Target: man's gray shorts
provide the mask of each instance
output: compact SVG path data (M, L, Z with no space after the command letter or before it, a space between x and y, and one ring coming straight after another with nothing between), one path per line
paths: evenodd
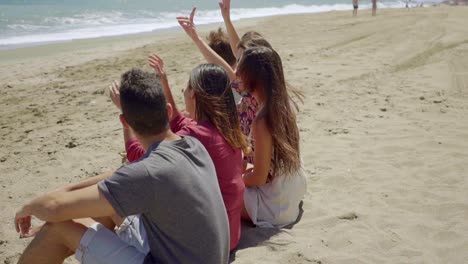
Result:
M89 227L83 236L80 241L80 246L75 253L75 257L83 264L142 264L149 251L147 236L143 225L139 216L129 216L124 221L121 226L116 229L115 233L103 226L102 224L96 223Z

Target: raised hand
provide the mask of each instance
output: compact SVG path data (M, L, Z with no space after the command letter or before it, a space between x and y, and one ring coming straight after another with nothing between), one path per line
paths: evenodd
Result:
M223 18L226 19L226 18L230 18L230 0L221 0L219 3L219 4Z
M164 70L164 61L158 56L154 54L152 55L150 55L148 59L149 64L155 71L157 73L161 76L159 77L166 79L167 77L167 76Z
M184 30L189 36L192 40L196 40L198 37L198 33L197 35L196 28L194 22L194 17L196 9L196 7L194 7L191 12L190 17L182 16L177 17L178 22Z
M113 81L113 82L109 87L110 97L115 106L120 110L122 110L121 103L120 104L120 99L119 84L116 82L118 81Z
M172 106L175 114L174 116L178 115L180 113L179 112L171 91L170 88L166 73L164 70L164 61L158 56L154 54L150 56L149 55L148 61L150 66L154 69L156 73L160 75L162 87L167 100Z

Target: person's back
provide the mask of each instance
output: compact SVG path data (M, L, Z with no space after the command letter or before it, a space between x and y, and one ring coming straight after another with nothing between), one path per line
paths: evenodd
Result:
M243 195L245 187L242 178L242 152L240 148L235 149L230 146L223 136L210 122L206 121L198 123L186 117L180 115L171 121L171 129L180 135L189 135L195 137L204 145L213 161L218 179L219 185L228 216L230 229L230 250L234 249L237 245L240 239L241 229L240 221L243 202Z
M296 117L285 80L281 59L275 51L266 47L255 47L245 50L236 72L244 86L258 101L261 107L252 125L252 131L254 147L253 168L251 172L244 174L243 178L246 188L244 195L244 205L243 218L251 220L255 225L265 227L281 227L294 222L299 214L299 204L306 191L306 181L299 149L300 136L296 121Z
M139 161L123 166L113 173L107 173L49 192L30 202L15 214L15 229L24 236L33 236L30 220L33 215L47 222L40 230L20 258L19 263L25 264L32 263L61 263L73 253L80 263L93 264L192 263L227 263L229 256L229 223L219 188L214 165L207 151L197 139L187 136L176 135L169 128L169 120L173 112L171 105L167 103L160 80L156 75L133 68L122 75L120 89L115 85L110 88L113 101L120 106L122 112L119 116L125 135L134 135L145 152Z
M247 142L241 131L235 103L228 75L222 67L212 64L201 64L192 70L187 87L184 92L184 97L187 111L191 113L189 118L180 114L171 120L171 129L180 135L188 135L196 137L205 146L214 162L221 191L230 223L231 250L236 247L240 238L241 227L240 218L242 207L242 199L245 187L242 178L243 163L242 158L242 151L248 152Z
M248 150L246 139L240 130L236 107L227 74L221 67L211 64L203 64L196 67L191 74L188 87L184 90L184 96L186 103L186 110L192 117L187 117L180 112L173 101L172 94L168 85L164 89L169 101L175 110L170 123L171 130L179 135L192 136L199 140L207 150L214 164L222 196L228 216L230 233L230 250L234 249L240 240L241 228L241 213L243 201L243 195L245 187L242 178L243 163L242 158L242 150ZM144 152L138 140L125 138L127 157L130 162L140 159ZM162 61L154 56L152 60L152 67L161 70ZM160 70L161 78L168 82L164 72Z
M200 141L206 149L214 164L219 186L228 216L230 233L230 250L234 249L237 245L240 239L241 231L241 226L240 221L243 202L243 195L245 188L242 178L242 153L241 149L233 149L218 130L208 121L199 123L189 118L182 115L178 115L171 121L170 126L173 131L179 135L187 135L195 138ZM130 161L134 161L141 158L141 147L136 140L132 140L126 143L128 157L132 157Z
M116 207L120 215L129 215L140 208L146 208L146 212L141 214L141 218L144 225L151 250L144 263L227 263L229 252L229 230L227 218L219 189L214 166L206 150L198 140L185 136L181 140L170 142L163 142L158 145L153 145L142 160L121 168L109 179L99 184L102 191ZM140 179L131 185L121 184L128 179L136 177ZM133 194L138 191L143 197L127 197L129 193ZM135 190L129 192L128 187Z

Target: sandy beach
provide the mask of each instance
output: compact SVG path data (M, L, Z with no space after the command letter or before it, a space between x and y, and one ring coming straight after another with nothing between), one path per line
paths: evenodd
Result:
M237 263L468 263L468 32L467 21L468 7L443 7L381 10L375 18L367 11L360 11L357 18L351 17L351 11L263 18L235 22L241 33L253 29L261 32L281 55L288 81L305 92L306 98L298 117L301 134L301 149L307 173L308 191L303 201L303 213L299 222L291 229L262 229L246 226L238 249L232 259ZM191 69L204 61L195 46L180 29L156 33L77 41L11 50L0 50L0 263L15 263L30 239L19 239L13 224L14 213L23 203L39 194L65 184L117 168L121 165L121 154L124 150L118 112L107 97L107 86L128 68L139 67L150 70L145 60L150 53L157 53L165 60L167 73L178 103L183 104L181 89L185 87ZM202 36L218 25L210 25L199 28ZM70 257L65 263L79 263Z

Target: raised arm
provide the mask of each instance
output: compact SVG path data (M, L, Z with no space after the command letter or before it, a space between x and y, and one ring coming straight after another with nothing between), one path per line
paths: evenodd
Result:
M164 70L164 61L158 56L154 54L148 57L149 64L155 71L155 72L159 74L161 81L161 82L165 96L168 102L172 107L174 111L173 117L172 118L179 115L180 113L179 109L178 109L172 94L168 81L167 75Z
M224 22L226 27L229 38L231 48L234 55L238 60L238 49L237 45L239 44L240 40L240 38L232 23L230 16L230 0L221 0L219 4Z
M121 117L120 119L122 124L122 130L124 139L124 143L126 151L128 161L133 162L138 160L145 154L145 150L137 139L135 135L129 127L125 126L123 122ZM110 97L115 106L121 111L122 111L120 100L119 84L115 80L109 87Z
M193 41L197 46L199 50L207 61L206 62L216 64L222 67L227 71L228 75L231 80L235 80L236 78L234 71L229 64L205 43L202 38L198 36L194 22L193 23L196 7L194 7L191 13L190 17L177 17L178 22L187 34Z
M187 126L192 125L196 125L196 122L190 118L184 115L177 107L171 91L170 87L168 83L167 76L163 68L164 64L163 60L159 56L155 55L151 55L149 58L149 63L152 68L161 76L161 80L163 88L167 101L170 103L174 110L174 113L171 118L170 123L171 130L175 133L180 134L191 135L185 130Z
M109 89L110 97L115 106L122 112L122 109L120 99L120 89L119 85L117 81L113 81L113 82L109 87ZM124 140L125 143L132 139L135 139L136 137L131 130L127 127L123 126L123 130Z

